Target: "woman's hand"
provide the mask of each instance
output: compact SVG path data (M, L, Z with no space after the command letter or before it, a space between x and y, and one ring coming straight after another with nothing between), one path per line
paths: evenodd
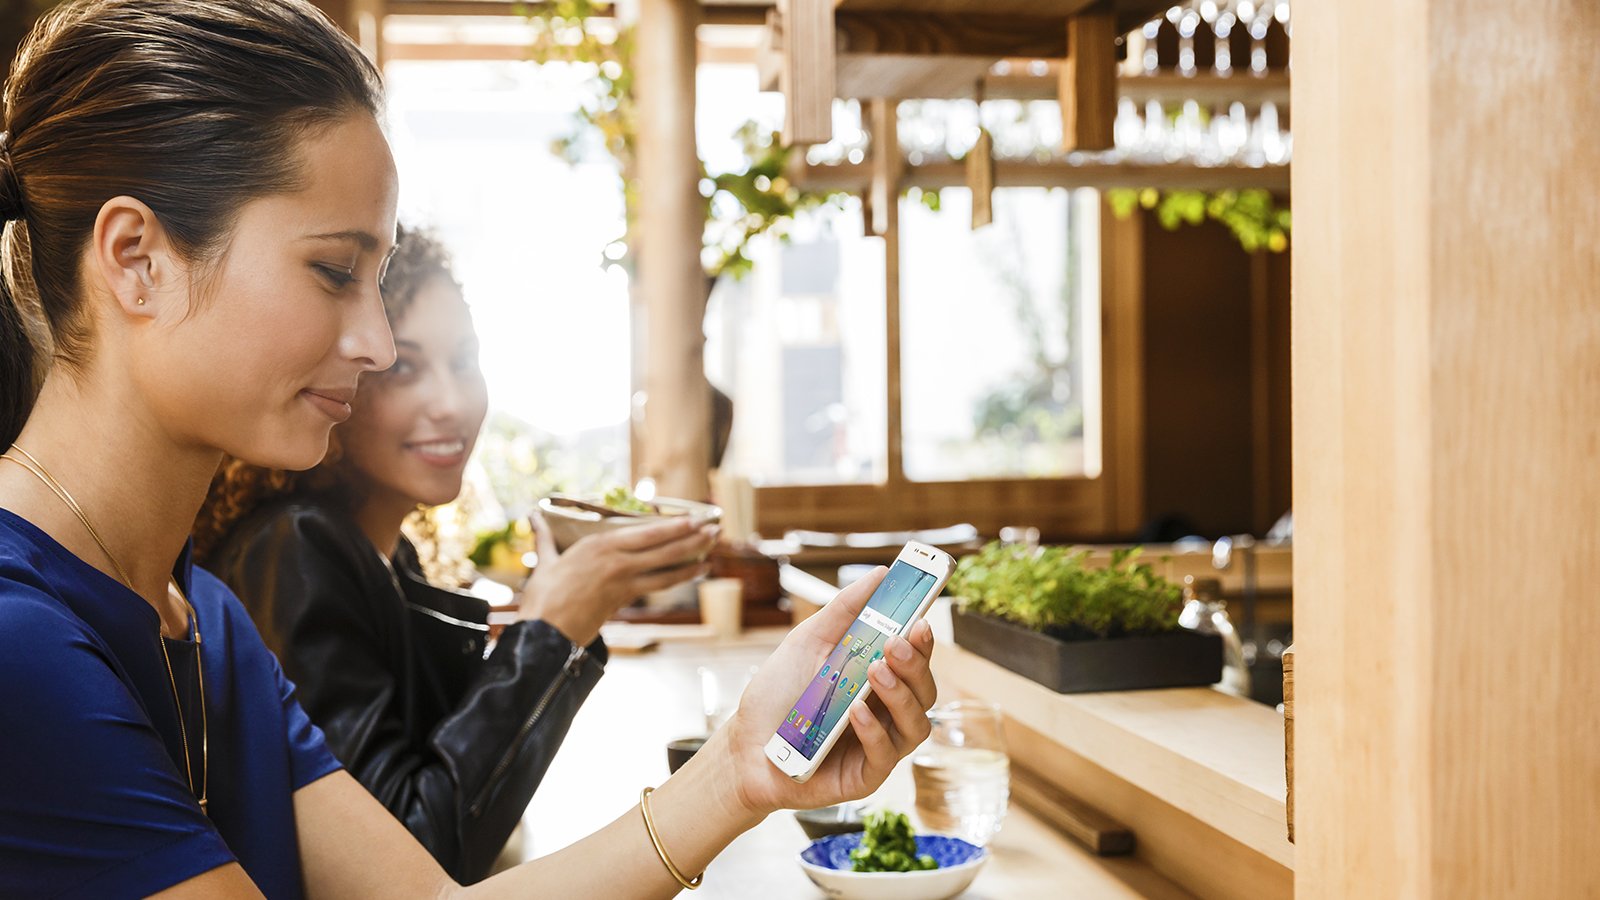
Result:
M519 615L525 619L543 619L575 643L585 646L598 635L600 627L615 611L640 596L704 575L710 570L705 558L716 542L720 529L682 516L666 522L626 527L585 537L561 553L544 518L536 511L532 517L539 563L521 593Z
M754 817L782 808L816 808L866 796L882 783L896 764L918 746L931 732L926 713L936 699L936 687L928 666L934 643L930 626L921 620L908 631L909 639L889 637L882 659L868 666L872 694L865 703L852 705L850 730L842 737L807 783L797 784L765 757L765 747L828 656L867 603L887 570L881 567L844 590L817 613L794 629L751 681L734 716L690 762L705 760L730 765L739 803Z

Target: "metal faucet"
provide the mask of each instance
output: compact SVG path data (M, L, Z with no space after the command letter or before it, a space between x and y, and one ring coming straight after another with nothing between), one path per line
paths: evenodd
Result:
M1257 648L1255 638L1256 632L1257 572L1254 552L1255 538L1248 534L1220 537L1214 543L1212 549L1212 563L1215 570L1222 572L1231 568L1235 551L1239 552L1242 562L1243 587L1239 628L1247 661L1253 661Z

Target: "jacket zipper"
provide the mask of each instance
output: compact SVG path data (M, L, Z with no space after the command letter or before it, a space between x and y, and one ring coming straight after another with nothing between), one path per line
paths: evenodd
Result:
M560 687L570 678L576 677L583 661L587 656L587 649L574 644L556 680L547 687L527 719L523 722L515 738L495 767L469 810L474 817L481 814L488 795L493 787L509 767L519 746L538 721Z

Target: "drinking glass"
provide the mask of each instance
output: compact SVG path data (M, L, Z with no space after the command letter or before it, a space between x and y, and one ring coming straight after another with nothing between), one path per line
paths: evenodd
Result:
M939 705L928 713L933 728L929 739L915 752L912 769L916 795L915 809L919 822L925 831L951 834L983 847L998 831L1007 811L1009 796L1009 760L1003 735L1001 709L994 704L970 700L961 700Z
M754 665L720 664L696 667L701 685L702 708L707 736L714 732L731 717L738 707L742 694L758 670Z

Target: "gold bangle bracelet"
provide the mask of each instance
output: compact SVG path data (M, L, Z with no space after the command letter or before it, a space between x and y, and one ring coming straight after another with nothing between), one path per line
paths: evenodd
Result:
M671 876L685 889L694 890L701 886L704 876L704 871L692 879L687 879L669 858L657 833L648 803L648 796L654 791L653 787L647 786L642 789L640 797L640 806L649 837L660 859Z

